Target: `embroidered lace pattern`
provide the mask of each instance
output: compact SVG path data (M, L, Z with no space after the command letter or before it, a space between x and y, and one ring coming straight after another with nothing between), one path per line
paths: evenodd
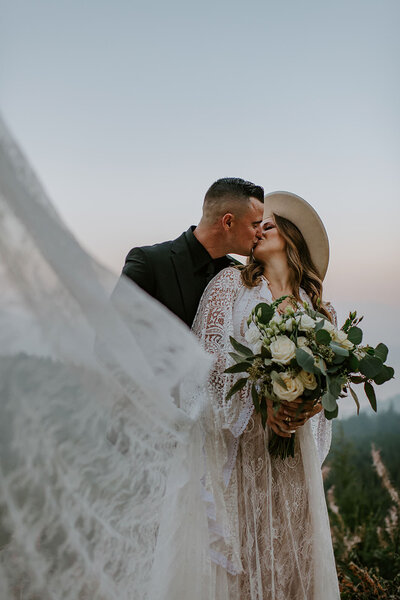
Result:
M227 569L230 598L245 600L317 599L314 575L315 569L315 522L311 515L309 497L313 490L303 462L303 439L316 456L317 445L320 457L325 457L330 445L330 425L321 413L314 418L315 442L308 424L298 432L295 458L286 460L272 459L267 452L268 432L263 430L259 416L254 414L248 385L227 402L226 392L240 375L223 374L224 369L233 363L228 354L231 350L229 335L245 344L246 322L252 308L260 301L272 302L271 294L265 281L255 288L246 288L241 282L240 271L231 267L221 272L209 285L202 299L193 328L208 352L213 355L214 363L207 390L212 400L212 410L206 417L205 451L209 476L206 485L214 519L211 536L211 556L216 564L218 586L218 570ZM223 535L216 535L215 522L220 522ZM224 479L224 490L221 496L221 472ZM302 299L308 299L302 290ZM317 493L323 494L322 485Z

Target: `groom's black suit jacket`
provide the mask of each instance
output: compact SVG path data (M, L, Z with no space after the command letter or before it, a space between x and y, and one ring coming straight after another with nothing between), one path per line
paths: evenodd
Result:
M208 252L196 238L193 233L195 227L191 227L176 239L151 246L137 247L132 249L127 256L122 273L131 279L144 290L174 313L190 327L194 319L201 296L207 284L220 270L237 262L227 255L217 259L212 259Z

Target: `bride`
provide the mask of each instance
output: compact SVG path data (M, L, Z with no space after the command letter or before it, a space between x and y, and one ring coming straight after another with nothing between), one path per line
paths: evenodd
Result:
M279 286L288 284L296 296L296 280L277 278L264 252L273 235L269 225L255 256L260 263L251 264L242 272L228 269L206 290L194 328L208 355L180 322L128 281L123 282L117 303L108 302L116 278L88 256L65 227L9 132L0 118L0 279L3 290L0 307L0 598L95 600L203 600L305 598L338 598L337 585L318 456L322 460L329 445L329 432L321 412L300 427L306 416L285 425L289 413L270 418L271 428L284 434L297 426L299 445L294 459L283 461L271 460L265 450L265 436L245 392L228 404L224 399L230 377L223 374L229 351L228 333L244 336L243 323L257 298L270 299L282 291ZM306 292L313 303L318 296L302 282L301 300ZM316 268L320 265L304 231ZM277 216L273 224L286 237Z
M298 303L305 302L332 320L332 310L322 302L322 281L327 268L329 251L326 233L322 223L313 208L298 196L285 192L267 194L264 206L263 236L254 250L254 257L242 271L230 266L214 278L203 295L193 328L207 352L213 355L214 361L208 385L212 408L206 422L205 447L210 475L207 482L211 538L211 556L216 566L216 590L226 589L224 597L243 600L335 598L339 597L318 459L324 460L330 445L330 424L320 412L304 425L304 414L295 422L291 421L290 403L280 407L284 420L270 409L268 423L276 433L287 436L289 431L299 428L294 459L271 458L267 452L269 429L263 430L260 415L255 415L249 385L226 402L227 392L239 376L224 374L224 370L233 363L229 357L231 336L246 345L247 319L252 309L261 301L269 303L285 295L293 295ZM283 311L287 300L278 307Z

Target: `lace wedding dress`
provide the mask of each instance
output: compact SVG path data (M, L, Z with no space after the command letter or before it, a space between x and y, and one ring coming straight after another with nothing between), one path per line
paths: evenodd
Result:
M205 424L205 449L208 470L203 492L208 504L209 525L211 533L211 554L215 567L216 590L224 589L227 597L237 600L302 600L339 598L336 574L320 468L330 446L331 425L321 412L298 431L295 457L284 460L270 457L267 450L269 432L263 430L259 416L254 414L249 385L226 402L227 391L240 375L225 375L224 370L233 363L228 353L232 351L229 335L245 345L246 322L251 311L260 301L273 302L272 296L265 279L256 287L249 289L242 284L239 270L229 267L215 277L203 295L193 328L205 348L215 358L207 387L208 395L212 400ZM305 292L301 290L302 301L310 302Z
M218 293L217 306L204 300L195 326L208 355L190 331L175 317L130 282L121 280L113 302L108 301L118 279L85 253L63 223L2 120L0 118L0 448L0 598L6 600L213 600L280 598L284 590L296 590L293 598L333 599L338 597L329 531L316 446L308 425L299 435L299 457L285 465L271 462L265 453L262 433L245 394L226 405L224 391L230 380L222 377L229 330L237 335L246 311L258 292L244 293L231 270L207 294ZM319 451L324 454L328 440L323 419L316 423ZM209 378L212 353L216 359Z

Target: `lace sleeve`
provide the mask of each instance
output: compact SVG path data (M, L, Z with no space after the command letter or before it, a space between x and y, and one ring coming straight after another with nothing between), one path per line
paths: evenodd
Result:
M337 314L335 309L328 301L325 305L326 310L327 310L331 317L332 323L336 328L337 326Z
M311 418L311 425L312 431L316 444L321 465L322 465L328 454L330 449L332 434L332 421L328 421L325 416L323 411ZM337 328L337 315L335 309L330 303L326 303L325 306L331 317L333 325Z
M223 372L233 361L229 355L231 348L229 337L235 334L233 319L234 312L238 310L238 298L241 287L240 273L237 269L230 267L220 272L210 283L203 294L192 329L207 352L212 358L212 365L207 382L198 391L198 397L194 399L193 405L201 405L205 407L202 418L205 463L207 464L206 475L203 480L203 498L206 502L210 540L210 556L213 562L221 566L233 575L242 571L237 518L233 518L234 506L225 494L234 472L240 435L245 428L253 410L250 393L247 386L227 401L226 394L241 374L227 374ZM199 401L199 397L207 400L204 402Z
M253 406L247 385L227 401L226 396L233 384L244 375L240 374L227 374L223 371L234 362L229 355L232 350L229 338L234 335L233 322L233 313L236 299L241 285L240 272L232 266L220 272L210 283L203 294L193 326L193 331L199 338L206 351L213 356L213 364L208 381L208 395L212 400L213 409L220 426L224 429L229 429L236 439L243 432L253 411Z

